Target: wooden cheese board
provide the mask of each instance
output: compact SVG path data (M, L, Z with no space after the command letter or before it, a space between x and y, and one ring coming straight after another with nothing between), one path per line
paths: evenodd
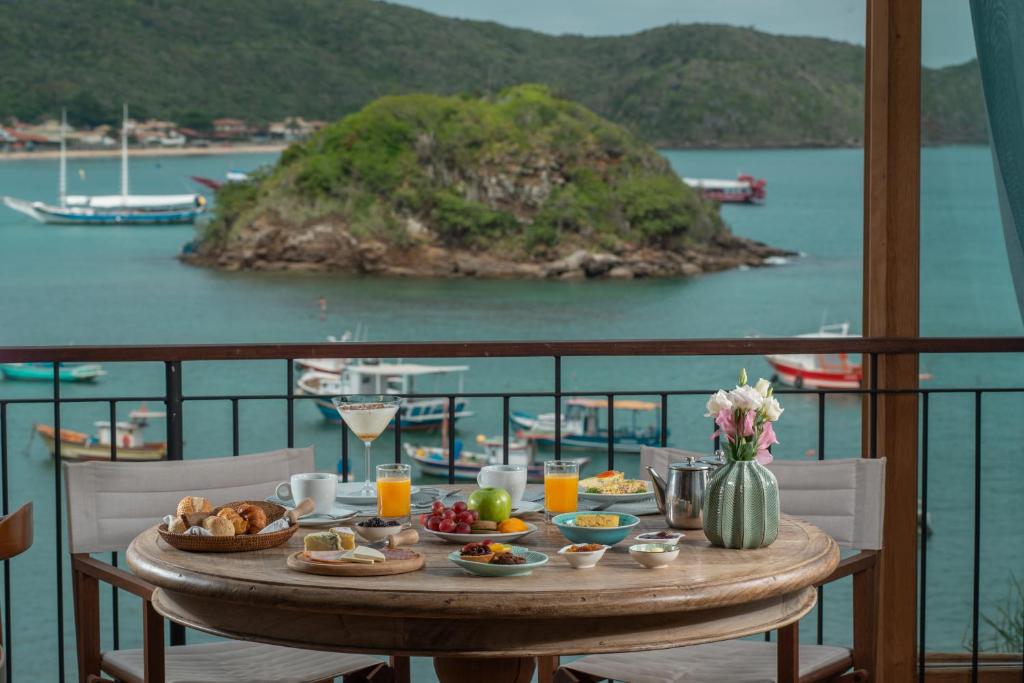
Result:
M331 562L313 561L306 559L304 551L300 551L293 553L287 557L287 566L293 570L306 573L328 576L342 576L349 577L394 575L417 571L425 565L425 556L417 551L408 550L414 556L407 559L391 559L371 564L366 564L346 562Z

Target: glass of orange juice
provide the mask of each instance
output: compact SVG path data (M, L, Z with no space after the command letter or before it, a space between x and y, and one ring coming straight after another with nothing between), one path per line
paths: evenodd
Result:
M577 461L555 460L550 460L544 462L544 475L545 509L549 517L554 515L577 510L578 496L579 469Z
M411 465L398 463L376 465L377 507L377 515L385 518L408 517L410 513L411 479Z

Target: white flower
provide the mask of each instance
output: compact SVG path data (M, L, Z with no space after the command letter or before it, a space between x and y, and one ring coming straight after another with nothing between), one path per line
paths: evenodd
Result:
M773 422L778 420L784 410L774 396L772 396L765 399L763 406L763 410L766 420Z
M755 388L760 394L763 397L767 397L772 384L767 380L763 378L759 378L758 382L756 383Z
M729 392L728 396L734 408L742 410L759 410L764 401L764 397L755 389L747 385L743 386L738 386L733 390Z
M724 390L720 390L709 398L706 406L707 412L704 417L715 417L723 410L731 411L734 407L728 395Z

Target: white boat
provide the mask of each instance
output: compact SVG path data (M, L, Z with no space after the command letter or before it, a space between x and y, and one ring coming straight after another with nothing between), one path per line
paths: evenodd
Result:
M130 412L129 421L117 421L113 431L117 446L116 456L119 461L148 461L165 459L167 452L166 442L148 442L144 440L143 433L150 419L166 417L164 412L147 411L144 407ZM109 421L95 421L96 434L92 435L68 429L60 429L60 442L61 458L67 460L110 460L111 442L111 426ZM56 455L56 434L52 425L34 424L34 433L39 435L52 455Z
M345 366L339 374L329 373L312 370L301 375L296 384L296 394L319 397L314 401L324 418L335 423L341 423L341 417L331 402L330 397L353 394L399 394L407 397L416 391L416 378L435 377L451 374L458 374L458 389L455 393L463 393L463 373L469 370L469 366L439 366L405 363L379 363L367 361L353 361ZM398 417L402 429L437 429L448 417L449 402L446 397L404 398ZM455 403L455 420L470 417L473 413L468 410L468 399L457 397Z
M128 110L126 104L123 112L121 162L121 193L117 195L101 195L95 196L67 195L66 166L66 111L62 113L60 141L59 206L39 201L28 201L6 196L2 200L7 207L24 214L42 223L73 225L149 225L193 223L206 209L206 199L200 194L151 195L133 195L129 193L128 150Z
M856 389L861 386L862 376L862 368L859 359L853 359L846 353L836 354L772 354L765 357L774 370L772 381L777 381L799 388L842 389ZM797 335L801 338L856 338L860 335L850 334L848 321L839 324L822 325L817 332Z

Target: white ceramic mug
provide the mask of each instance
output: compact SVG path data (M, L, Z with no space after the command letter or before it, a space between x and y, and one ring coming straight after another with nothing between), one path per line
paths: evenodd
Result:
M527 482L527 468L522 465L488 465L483 467L477 475L477 484L482 487L493 487L505 489L510 495L513 507L517 506L522 500Z
M337 476L329 473L303 473L290 476L289 482L281 482L274 492L279 499L298 501L308 498L312 499L314 504L314 514L328 514L333 510L337 487Z

